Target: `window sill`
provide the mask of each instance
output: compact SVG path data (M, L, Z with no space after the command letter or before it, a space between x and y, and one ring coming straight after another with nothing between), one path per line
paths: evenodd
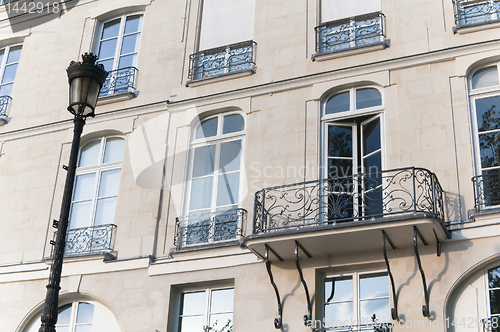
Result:
M188 246L180 249L172 248L170 251L170 256L177 254L194 252L209 249L222 248L240 246L242 245L241 242L235 239L236 240L230 240L228 241L209 244L204 244Z
M132 99L137 97L139 93L139 91L135 91L131 92L127 92L108 95L99 97L97 101L97 106L113 103L127 100Z
M481 210L474 209L468 210L468 219L471 221L476 221L476 218L481 217L485 217L490 216L496 214L500 214L500 207L492 207L490 208L485 208Z
M244 77L249 76L255 74L256 70L256 68L252 68L252 69L236 72L224 74L212 77L208 77L189 81L186 82L186 87L193 87L200 86L205 84L214 83L222 81Z
M363 53L375 51L384 49L391 46L390 38L378 43L354 47L338 51L327 53L323 53L313 54L311 58L313 62L314 61L323 61L341 57L343 57Z
M116 255L110 252L104 252L100 253L84 254L72 255L64 256L64 262L78 262L83 261L96 260L109 261L116 260ZM46 257L45 259L44 257L44 262L49 265L52 263L53 259L52 257Z
M457 33L461 35L461 34L465 34L479 31L483 30L492 29L500 27L500 20L493 20L495 21L490 21L472 24L462 25L457 26L453 27L453 33L455 34Z

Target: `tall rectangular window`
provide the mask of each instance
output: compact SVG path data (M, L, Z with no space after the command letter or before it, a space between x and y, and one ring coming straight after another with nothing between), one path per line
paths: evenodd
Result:
M10 96L18 66L19 61L22 48L22 45L18 45L14 46L8 46L0 50L0 73L1 77L0 86L0 96Z

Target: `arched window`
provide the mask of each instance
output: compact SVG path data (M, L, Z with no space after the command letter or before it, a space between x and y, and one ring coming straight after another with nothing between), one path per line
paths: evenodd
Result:
M494 63L473 72L469 78L469 92L474 135L474 144L476 168L476 208L499 205L500 203L500 102L499 63Z
M241 230L238 208L240 201L240 192L242 153L245 125L244 117L238 113L223 113L216 116L204 119L194 127L191 145L189 172L186 205L186 217L183 223L187 232L183 238L184 244L208 243L226 240L234 239L238 230Z

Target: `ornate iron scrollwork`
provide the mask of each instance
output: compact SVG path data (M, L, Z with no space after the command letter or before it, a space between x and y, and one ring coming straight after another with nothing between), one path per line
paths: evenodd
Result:
M308 325L308 321L312 321L312 308L309 291L306 283L303 276L302 270L299 263L299 253L298 249L300 248L305 255L309 258L313 257L303 248L303 246L297 241L295 241L295 261L296 265L300 278L300 279L305 291L307 303L307 315L304 315L303 320L304 318L304 323L307 327Z
M64 256L70 256L104 253L110 253L113 251L116 228L116 225L110 224L106 225L94 226L67 230ZM55 239L55 232L54 234L54 241Z
M396 249L396 248L390 239L385 232L382 229L383 239L382 243L383 247L383 253L387 269L388 274L390 278L393 297L393 302L394 306L391 310L391 319L399 321L398 308L398 300L393 276L391 272L389 263L386 250L386 239L392 249ZM332 291L333 293L333 289L332 287Z
M485 23L490 21L497 20L500 14L500 6L496 0L475 1L465 0L453 0L454 6L455 24L458 26L462 26Z
M476 176L472 178L474 185L474 194L475 206L476 211L480 211L487 207L498 205L500 205L500 174L495 172L489 172L491 173L480 175L482 176Z
M100 91L99 97L121 93L134 92L136 91L136 81L138 69L134 67L127 67L107 72L109 73Z
M0 96L0 117L7 117L7 115L8 107L12 99L10 96L4 95L6 96Z
M428 244L425 240L416 226L414 226L414 234L413 238L415 255L417 260L419 270L421 274L423 284L424 292L425 305L422 306L422 312L424 317L430 317L429 304L429 294L426 281L425 274L422 267L419 253L418 248L418 241L417 236L418 236L424 245L429 245Z
M270 250L277 259L278 257L278 260L283 261L283 259L266 244L265 247L265 258L264 256L267 271L270 279L271 284L273 287L277 298L278 306L278 311L279 317L274 319L274 325L276 329L281 329L282 325L283 308L282 305L281 300L277 286L274 281L274 280L271 269L271 264L269 260L269 252Z

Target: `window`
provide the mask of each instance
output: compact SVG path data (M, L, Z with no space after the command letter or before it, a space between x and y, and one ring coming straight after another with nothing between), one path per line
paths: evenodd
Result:
M475 139L476 175L475 180L476 208L500 205L500 93L499 74L498 63L477 70L469 77L469 93L471 101L473 128Z
M80 151L71 206L70 219L66 248L66 254L78 254L111 250L114 227L114 219L125 140L119 137L104 137L85 144Z
M205 331L204 327L208 326L222 332L232 331L233 321L233 312L234 292L234 288L214 289L210 288L202 291L186 292L181 294L181 308L178 321L179 327L178 332Z
M462 26L482 24L500 19L500 0L453 0L455 11L455 22L458 27Z
M110 20L101 24L97 46L98 59L97 63L104 65L106 71L110 72L99 95L102 96L135 91L135 84L137 73L136 65L142 26L143 15L137 14L132 15L125 15L121 17Z
M237 1L227 0L204 0L201 18L198 48L198 52L190 56L190 64L189 79L193 80L243 72L253 72L255 64L255 50L256 44L252 41L253 35L255 0L241 0Z
M63 306L59 308L58 321L56 325L57 332L82 332L91 331L92 327L94 312L94 305L89 303L83 302L74 302L74 303Z
M12 97L10 97L19 61L22 48L22 45L17 45L13 46L8 46L0 50L0 75L1 79L0 84L0 119L7 116L7 111Z
M345 331L375 331L374 325L383 328L377 331L389 331L390 325L390 314L389 291L388 277L386 273L370 273L368 274L356 273L346 275L327 277L324 282L324 301L323 305L324 315L323 326L326 330Z
M500 331L500 325L499 327L500 319L500 267L496 267L488 270L488 289L489 297L488 295L489 311L489 316L487 320L489 324L489 329L485 329L485 331L489 331L496 332Z
M232 239L236 238L237 233L241 231L241 211L238 206L240 199L241 161L245 125L243 115L236 113L224 113L201 121L194 129L191 147L191 161L189 174L188 197L186 207L187 217L183 219L180 231L185 245L200 243L208 243Z

